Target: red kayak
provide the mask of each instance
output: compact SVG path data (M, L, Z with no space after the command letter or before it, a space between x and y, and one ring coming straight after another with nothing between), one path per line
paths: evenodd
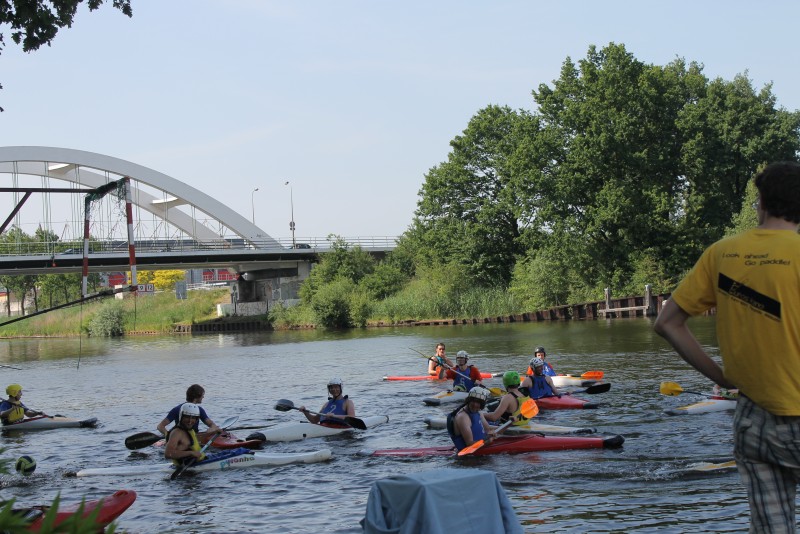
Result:
M242 439L228 432L224 432L215 438L212 443L212 447L219 449L231 449L240 447L244 447L250 449L256 449L261 448L264 443L264 440L258 439ZM207 443L207 437L205 441Z
M81 516L86 517L95 510L99 508L99 514L96 519L101 531L131 506L136 499L137 493L132 490L119 490L112 495L98 500L85 501ZM42 506L21 510L15 510L16 513L23 513L27 516L36 518L27 528L32 532L39 532L43 525L45 515L50 507ZM67 505L61 504L58 509L53 527L57 527L69 518L77 514L81 503Z
M441 379L435 375L421 375L417 376L386 376L382 377L382 381L398 381L433 380L447 380L445 379ZM481 372L481 379L487 379L502 376L502 373L487 373Z
M589 409L596 408L600 405L598 403L589 401L581 398L568 395L562 395L560 398L556 396L546 397L535 399L536 404L540 409L549 410L578 409Z
M623 444L624 438L619 435L607 437L551 436L528 435L524 436L503 436L498 438L490 444L482 447L472 454L477 456L507 453L511 454L544 451L580 449L601 448L617 448ZM440 456L456 455L457 449L453 446L442 446L440 447L408 448L404 449L383 449L370 452L370 456L413 457Z

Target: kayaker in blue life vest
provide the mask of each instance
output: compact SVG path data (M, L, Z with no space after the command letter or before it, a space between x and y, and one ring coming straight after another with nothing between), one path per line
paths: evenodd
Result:
M487 421L482 411L485 406L490 394L488 389L481 387L474 387L469 393L466 402L447 416L447 427L449 436L459 451L479 440L484 440L488 445L495 436L493 427Z
M200 412L199 419L194 421L193 430L201 436L213 434L222 431L210 418L205 411L200 405L204 399L205 391L203 387L198 384L193 384L186 390L186 402L198 405ZM158 431L163 435L167 436L167 425L173 422L177 424L179 412L184 403L181 403L170 410L166 417L157 425ZM199 433L199 422L202 422L209 428L203 433Z
M428 376L436 376L441 379L445 379L445 374L448 368L453 367L453 363L449 360L445 354L445 344L440 342L436 347L436 353L434 357L429 358L428 371Z
M453 380L453 391L470 391L476 386L482 385L481 374L477 367L473 365L466 365L470 357L466 351L460 350L456 356L456 366L447 370L445 377Z
M25 416L32 417L42 415L44 413L29 409L21 402L22 388L19 384L11 384L6 388L6 392L9 396L7 400L0 401L0 421L4 424L8 424L21 421Z
M353 401L349 399L347 395L343 395L343 383L341 378L332 378L328 383L327 387L330 396L328 400L319 411L321 415L313 414L308 411L304 405L299 408L311 423L341 426L349 426L343 420L345 416L351 417L355 417L355 409Z
M537 346L534 351L534 355L531 361L535 358L540 358L543 362L544 368L544 374L548 376L556 376L557 374L553 368L546 360L546 352L544 346ZM533 374L533 369L529 366L527 372L528 376Z
M498 405L492 412L485 414L486 421L504 423L511 419L515 420L512 424L517 426L527 424L529 419L522 416L520 406L530 398L519 391L520 381L520 375L515 371L507 371L503 376L503 384L507 392L501 399Z
M195 404L186 402L180 406L178 418L174 427L167 432L167 442L165 450L165 458L173 460L173 463L178 464L185 459L194 458L199 461L203 459L204 455L201 451L201 446L194 428L200 417L200 407Z
M551 377L544 374L544 363L542 359L535 356L530 362L530 366L533 370L534 374L525 378L519 389L530 398L537 399L544 397L556 396L560 397L561 393L554 385Z

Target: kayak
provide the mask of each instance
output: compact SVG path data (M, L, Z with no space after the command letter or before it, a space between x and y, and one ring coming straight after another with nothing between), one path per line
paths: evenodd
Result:
M240 447L244 447L250 449L262 448L264 441L260 439L242 439L229 432L224 432L212 440L212 447L223 450L228 449L232 449ZM208 437L207 435L204 440L200 439L203 444L208 443Z
M333 457L329 448L316 451L297 453L265 453L248 451L244 453L233 451L222 452L215 455L210 455L209 459L185 469L192 472L222 471L232 469L268 466L279 466L297 463L316 463L326 461ZM175 468L174 463L166 464L145 464L121 467L97 468L84 469L75 473L78 477L102 475L120 476L133 475L162 474L171 474Z
M578 409L591 409L599 407L599 403L593 402L577 397L570 395L562 395L560 398L556 396L544 397L534 400L540 409L549 410Z
M297 422L272 427L266 430L262 433L266 441L277 442L301 440L311 438L331 436L353 431L353 427L333 426L329 426L321 424L315 424L308 422ZM381 416L371 416L362 418L368 429L385 423L389 420L388 416L383 415Z
M384 381L411 381L432 380L447 380L443 378L440 379L437 375L419 375L417 376L383 376L382 379ZM501 377L504 373L487 373L481 372L481 378L485 379Z
M555 376L551 376L554 386L558 388L563 387L587 387L595 384L598 380L584 379L579 376L563 375L557 375Z
M437 394L432 397L428 397L423 399L424 404L431 406L438 406L444 404L451 404L465 401L468 394L468 392L447 390Z
M664 410L667 415L684 415L708 413L731 410L735 409L737 401L717 396L711 396L703 401L693 404L672 409Z
M623 444L624 438L619 435L607 437L551 436L528 435L520 436L499 437L490 444L482 447L471 455L478 456L507 453L511 454L544 451L601 448L617 448ZM377 456L406 457L448 456L456 454L457 450L453 445L448 446L396 449L383 449L372 451L363 451L361 455Z
M250 449L257 449L263 446L265 440L258 438L242 439L229 432L225 432L215 437L211 446L217 449L223 450L232 449L243 447ZM210 435L204 432L197 436L201 444L207 444ZM166 440L162 439L152 444L156 447L162 447L166 446Z
M535 433L552 434L589 434L596 433L596 429L592 428L587 428L541 424L530 419L526 425L512 425L506 428L504 435L511 435ZM429 416L424 418L424 422L432 429L442 429L446 428L446 417L437 417Z
M119 490L109 496L96 500L87 500L83 505L83 517L87 517L91 513L99 509L96 521L101 531L132 505L138 495L132 490ZM50 506L41 506L20 510L14 510L18 514L23 514L27 518L35 518L27 529L32 532L39 532L43 526L45 514ZM83 503L76 503L67 505L62 504L59 507L52 527L56 527L77 513Z
M18 431L43 430L63 428L94 428L97 423L97 418L91 418L83 420L74 419L60 416L37 416L9 424L4 424L1 429L5 431L11 430Z

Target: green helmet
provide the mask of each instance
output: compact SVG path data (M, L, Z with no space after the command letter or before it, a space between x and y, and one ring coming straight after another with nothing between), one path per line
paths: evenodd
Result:
M516 387L520 386L520 377L518 372L514 371L507 371L503 376L503 385L507 388L511 386Z

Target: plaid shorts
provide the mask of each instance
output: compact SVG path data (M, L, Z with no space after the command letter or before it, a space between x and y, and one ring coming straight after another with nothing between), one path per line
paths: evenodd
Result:
M765 410L745 396L740 394L734 417L734 450L740 476L747 490L750 510L750 533L796 533L796 521L795 504L797 485L800 480L800 416L776 416Z

